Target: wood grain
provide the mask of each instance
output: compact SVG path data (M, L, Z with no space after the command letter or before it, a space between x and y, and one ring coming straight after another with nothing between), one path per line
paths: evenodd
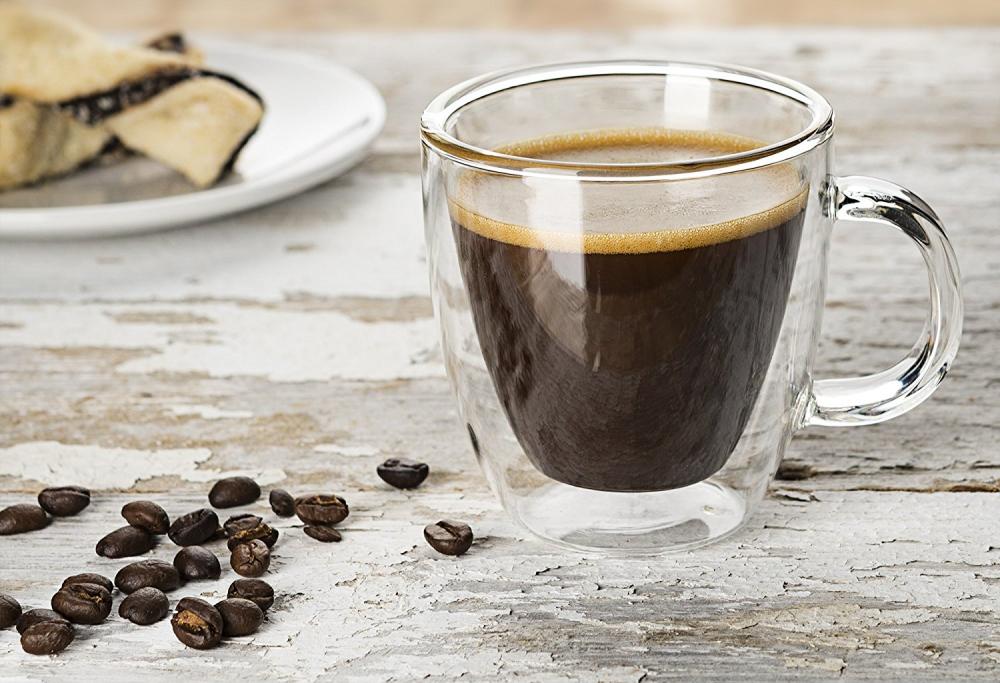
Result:
M840 0L836 2L797 2L793 0L541 0L506 0L447 2L437 0L134 0L116 5L112 11L107 0L32 0L33 4L44 5L70 12L105 30L155 30L163 25L191 30L365 30L492 29L576 29L599 30L686 25L827 25L881 28L956 25L979 26L1000 23L1000 5L992 0L963 0L948 3L931 0Z
M362 33L257 36L253 39L333 57L370 77L389 100L390 120L373 156L353 173L304 195L245 215L166 234L67 244L2 244L0 253L0 506L29 499L45 483L84 483L98 488L90 510L32 535L0 538L0 588L31 606L44 606L63 577L87 569L112 574L125 562L96 557L92 545L120 523L119 507L139 495L160 501L173 516L204 505L211 480L238 471L295 491L333 489L352 503L341 544L322 545L307 539L294 521L282 520L271 579L281 596L260 633L204 654L182 649L164 623L141 629L116 618L83 630L69 650L54 659L25 656L11 631L0 632L0 680L321 680L489 679L518 676L531 680L996 680L1000 671L1000 491L998 330L1000 326L1000 199L995 191L1000 169L1000 30L861 32L850 30L698 30L586 34L490 33L381 35ZM967 317L963 347L951 375L932 400L907 417L871 429L807 430L794 440L782 476L746 530L727 542L672 559L612 562L562 553L524 538L498 509L466 445L438 359L424 268L415 123L420 109L441 88L485 69L582 55L676 55L744 63L802 78L830 96L839 111L839 170L887 176L920 192L946 220L964 270ZM918 332L926 295L919 255L890 231L840 228L835 236L819 376L848 375L880 369L897 360ZM422 525L452 515L471 521L479 541L462 559L437 556L421 541ZM392 454L426 460L433 471L425 486L413 492L391 491L375 477L375 464ZM221 581L192 584L176 594L220 598L234 576L227 569ZM175 549L165 541L152 555L170 560Z

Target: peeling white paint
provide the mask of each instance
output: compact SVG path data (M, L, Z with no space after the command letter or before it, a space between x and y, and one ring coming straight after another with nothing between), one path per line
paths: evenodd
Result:
M283 202L197 227L128 239L77 242L69 249L53 248L52 244L4 244L0 295L8 299L119 300L162 301L209 298L280 302L290 294L304 292L323 297L356 296L389 298L428 295L426 264L424 258L420 179L412 173L354 173L317 191L300 195L290 202ZM307 251L286 251L287 245L307 243L315 246ZM79 286L81 269L87 267L86 288Z
M221 470L202 466L212 455L209 449L197 448L146 450L67 444L56 442L27 442L0 450L0 474L26 480L37 481L47 485L75 484L98 489L128 489L141 481L163 476L176 476L186 481L209 482L225 476L245 475L255 477L261 485L277 482L286 477L282 469L270 468L239 470Z
M79 304L71 306L4 306L5 317L24 326L0 329L0 346L52 347L56 339L60 348L97 347L150 350L148 354L122 363L117 370L128 373L174 372L179 373L203 373L213 377L257 376L280 382L320 381L335 378L353 380L387 380L444 376L437 352L437 326L430 317L409 321L362 322L334 311L285 311L225 304L167 304L143 306L143 310L185 314L211 319L210 323L182 323L133 325L117 323L111 314L129 309L125 306Z
M790 41L787 29L685 30L606 35L412 34L406 41L367 34L257 37L340 57L376 80L395 111L418 112L426 101L427 79L448 82L512 62L540 61L593 52L596 38L604 55L662 54L664 49L714 61L751 62L812 80L849 114L839 142L853 170L883 174L923 191L950 224L969 281L968 342L963 364L915 420L849 434L814 431L812 440L793 443L793 454L818 471L842 475L790 483L732 540L677 557L621 561L577 556L530 541L509 523L471 462L452 447L426 450L433 474L423 488L404 493L379 484L364 456L317 457L311 441L245 449L235 461L248 473L287 468L290 491L329 487L351 500L342 543L325 546L305 538L296 519L273 521L282 531L269 575L280 596L260 633L205 653L182 649L165 622L140 629L113 617L100 626L79 628L77 641L58 658L28 658L11 632L0 633L0 659L24 678L204 680L388 681L408 678L407 666L436 680L610 681L727 679L822 678L912 680L915 672L929 680L995 679L1000 659L996 606L1000 599L1000 495L825 489L967 480L992 481L997 472L993 336L996 320L995 194L982 183L998 175L994 105L984 95L1000 77L995 30L802 30ZM0 258L0 347L19 356L0 394L6 414L33 421L16 427L40 438L78 428L61 423L77 393L49 404L59 386L112 385L122 377L79 367L74 348L134 349L137 357L118 370L317 381L315 386L281 387L309 414L329 389L323 380L423 376L436 337L431 322L351 325L328 310L366 312L331 299L426 295L416 174L357 172L292 200L206 225L156 235L66 244L4 244ZM896 362L891 343L917 334L922 310L911 294L926 287L918 259L884 267L895 237L838 231L830 300L826 325L842 375ZM86 513L34 533L0 540L0 586L31 606L45 605L68 571L114 572L121 563L94 556L95 539L121 523L117 510L131 495L99 496ZM455 516L470 521L479 541L461 559L438 556L421 539L423 522ZM205 460L158 467L182 472L179 490L157 494L173 514L204 498L205 480L222 475ZM206 383L172 377L148 377L150 384L173 384L168 404L212 406ZM396 118L378 144L395 155L414 152L413 128ZM879 306L899 297L909 309L880 326L858 312L876 291ZM226 566L221 580L187 585L170 598L198 594L217 601L234 575ZM355 449L367 445L352 416L322 421ZM132 458L95 447L103 479ZM859 91L856 77L878 63L878 99ZM141 439L177 423L165 408L157 424L127 425ZM259 394L236 404L267 416L283 408ZM35 481L16 475L2 501L20 500ZM421 445L462 436L439 419ZM86 470L59 466L52 482L72 480ZM913 142L926 163L916 163L897 146ZM377 411L386 394L359 383ZM164 542L151 554L168 562L176 549ZM944 648L941 658L929 659L922 648L930 641ZM388 423L385 443L398 443L399 422ZM962 111L966 125L953 126L944 111ZM927 108L906 107L916 93L926 95ZM243 425L217 423L218 432L239 433ZM427 382L427 390L446 394L445 382ZM0 451L0 467L10 467L8 449ZM141 450L144 473L155 458ZM251 508L271 517L264 499Z
M171 413L178 416L186 416L193 415L208 420L231 419L243 419L252 418L254 414L250 411L238 410L226 410L208 405L174 405L176 406L168 406Z
M378 455L379 449L373 446L363 445L357 445L353 446L330 443L324 444L317 444L313 450L319 453L341 455L347 457L364 457Z

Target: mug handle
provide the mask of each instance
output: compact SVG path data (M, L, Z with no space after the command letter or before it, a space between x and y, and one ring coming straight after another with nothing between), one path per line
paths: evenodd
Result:
M921 335L907 357L886 371L866 376L841 379L814 380L804 421L805 425L846 426L876 424L902 415L926 400L942 381L958 350L962 327L963 311L959 270L955 254L939 218L923 200L903 187L884 180L862 176L847 176L832 178L833 206L837 221L877 222L897 228L914 241L920 250L928 271L930 307Z

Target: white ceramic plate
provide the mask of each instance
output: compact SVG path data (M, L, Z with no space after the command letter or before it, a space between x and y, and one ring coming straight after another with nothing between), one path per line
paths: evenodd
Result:
M22 189L0 193L0 238L28 239L90 237L139 233L214 218L255 207L292 195L337 176L361 160L385 123L385 103L373 85L350 70L329 61L247 45L193 41L205 50L208 67L238 77L262 95L267 110L259 130L241 153L233 173L217 186L199 191L176 173L148 159L133 158L117 164L88 168L61 179Z

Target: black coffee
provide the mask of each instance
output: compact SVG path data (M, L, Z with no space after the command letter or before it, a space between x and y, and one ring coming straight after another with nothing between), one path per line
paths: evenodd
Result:
M605 211L570 195L566 199L581 204L579 224L568 227L526 222L547 219L526 212L520 225L480 214L482 203L497 205L496 194L476 189L467 209L460 198L451 208L459 258L484 359L514 432L532 463L548 477L575 486L608 491L657 491L685 486L706 479L725 464L741 437L762 386L781 327L797 255L804 210L804 196L790 171L730 182L734 193L725 220L674 230L695 212L707 211L695 198L674 195L677 208L671 216L668 188L653 184L648 205ZM746 141L731 142L722 134L645 135L627 132L561 136L562 143L527 143L533 152L543 146L551 158L600 158L611 148L626 158L694 157L731 152ZM706 204L725 204L729 196L716 194ZM662 218L669 229L650 229L649 223ZM538 192L527 182L525 192Z

